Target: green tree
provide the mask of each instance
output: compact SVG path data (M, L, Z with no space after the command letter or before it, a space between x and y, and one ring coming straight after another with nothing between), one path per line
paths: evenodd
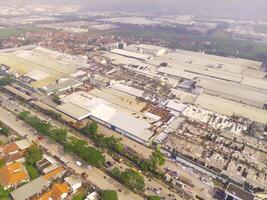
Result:
M65 143L67 139L67 131L65 129L61 129L59 128L57 129L53 129L50 134L49 137L54 140L60 143Z
M151 196L146 199L148 200L161 200L161 198L157 196Z
M143 176L142 176L136 172L132 170L128 169L127 170L121 173L121 179L124 184L124 185L133 190L138 190L140 191L144 189L145 185Z
M105 158L100 151L96 149L93 147L87 146L86 142L76 138L72 137L70 137L67 142L64 146L65 151L69 151L75 153L85 160L88 163L98 167L102 166L105 162Z
M9 75L8 77L1 78L0 81L0 86L5 86L11 83L12 79Z
M26 162L28 165L32 165L35 166L36 162L42 159L42 152L40 148L36 145L32 145L26 152L25 157L26 158Z
M73 200L84 200L86 196L83 192L79 192L79 193L74 195L72 199Z
M0 133L1 133L7 136L10 132L10 128L0 121Z
M121 177L121 173L118 167L114 167L116 168L113 168L111 172L113 177L117 178L118 179L122 178Z
M116 191L110 190L106 190L102 191L100 196L100 200L118 200L118 196Z
M3 200L9 200L10 199L9 196L9 191L8 190L4 190L4 189L1 185L0 188L0 199Z
M52 100L53 102L59 105L61 104L61 103L60 99L58 95L53 95Z
M92 122L92 123L86 125L82 130L83 133L89 137L93 136L91 135L96 135L98 131L98 126L96 122Z
M40 176L39 171L36 169L37 168L32 165L30 165L26 164L25 166L29 175L31 180L35 179Z
M5 161L2 159L0 159L0 168L4 166L5 165Z
M61 120L62 116L61 114L56 112L52 110L48 110L46 111L48 115L57 120Z

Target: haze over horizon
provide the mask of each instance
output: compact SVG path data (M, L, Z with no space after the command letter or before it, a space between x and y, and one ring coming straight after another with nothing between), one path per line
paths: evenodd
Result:
M164 0L166 1L158 0L107 0L41 0L1 0L2 4L12 4L16 5L20 4L47 4L78 5L82 5L85 9L92 10L104 11L111 10L127 10L145 12L160 12L165 14L172 13L200 14L213 15L224 17L231 17L243 19L267 19L267 0Z

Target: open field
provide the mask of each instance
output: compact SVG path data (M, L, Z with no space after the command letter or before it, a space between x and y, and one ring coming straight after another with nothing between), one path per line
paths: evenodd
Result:
M187 50L200 51L205 51L206 53L225 56L236 56L249 59L256 60L262 60L267 58L267 45L259 43L252 41L245 41L235 40L229 37L225 34L221 34L217 32L216 34L208 35L193 34L187 33L180 31L175 30L171 30L155 27L142 27L130 26L126 26L115 30L106 31L105 34L111 35L115 35L123 37L139 37L144 39L144 40L153 38L157 39L161 39L165 41L169 47L174 48L178 48Z
M23 27L21 28L1 28L0 31L0 39L4 39L12 36L18 36L25 33L30 32L35 32L43 30L42 28L34 27Z

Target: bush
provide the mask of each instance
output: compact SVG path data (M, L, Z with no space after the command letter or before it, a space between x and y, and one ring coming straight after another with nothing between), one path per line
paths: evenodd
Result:
M100 200L118 200L118 196L116 191L110 190L105 190L101 193L100 198Z
M8 136L8 135L10 132L10 128L0 121L0 133L4 134L4 135Z
M59 96L55 95L53 95L52 100L54 103L60 105L61 103Z
M40 149L35 145L32 146L27 150L25 155L26 161L27 164L30 165L35 165L37 161L41 160L42 158L42 153L41 149Z
M146 199L148 200L161 200L161 198L157 196L151 196Z
M39 172L36 167L35 167L32 165L30 165L26 164L25 166L30 177L30 181L31 180L35 179L40 176Z
M88 146L87 146L85 142L79 139L72 137L70 137L67 142L64 146L64 150L72 152L76 154L82 158L89 164L99 167L104 165L105 161L105 158L100 151L92 147Z
M120 182L130 189L132 190L136 190L141 191L144 189L145 185L143 176L132 170L128 169L123 172L119 172L121 171L117 168L114 168L111 173L113 177L117 179Z
M0 86L5 86L11 83L12 80L10 76L2 78L0 80Z
M3 200L9 200L10 199L9 196L9 191L8 190L4 190L4 189L1 185L0 188L0 199Z

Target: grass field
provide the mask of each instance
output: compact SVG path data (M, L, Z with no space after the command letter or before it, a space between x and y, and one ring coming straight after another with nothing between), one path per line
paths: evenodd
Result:
M4 39L12 36L18 36L25 33L30 32L35 32L43 30L41 29L43 28L33 27L23 27L21 28L0 28L0 39Z
M200 51L204 51L207 53L224 56L235 56L255 60L263 60L263 58L267 59L267 44L258 43L253 41L237 40L232 39L229 35L217 32L213 34L209 35L192 34L184 33L177 32L173 30L168 30L156 28L140 27L130 27L122 27L118 29L114 30L106 31L106 35L114 35L124 37L134 37L143 38L144 40L148 40L152 38L157 39L161 39L167 43L170 48L178 48L187 50Z

